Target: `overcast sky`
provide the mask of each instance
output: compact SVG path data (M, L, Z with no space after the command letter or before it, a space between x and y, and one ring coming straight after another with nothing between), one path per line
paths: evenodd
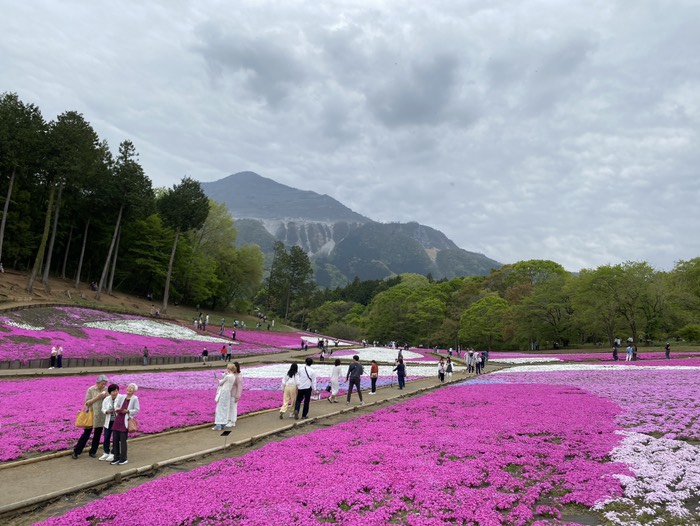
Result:
M588 0L520 1L241 1L93 2L0 0L0 91L16 92L24 102L37 104L48 121L67 110L80 111L115 152L123 138L134 141L146 172L157 186L172 186L185 175L209 182L246 169L290 186L330 195L352 209L377 221L416 221L441 230L461 247L507 263L530 259L552 259L571 271L628 261L646 261L659 270L670 270L676 261L700 257L700 1Z

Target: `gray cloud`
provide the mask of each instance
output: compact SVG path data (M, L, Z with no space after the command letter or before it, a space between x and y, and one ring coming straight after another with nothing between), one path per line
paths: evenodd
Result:
M213 0L101 6L80 2L58 3L46 1L6 4L0 24L0 84L40 107L49 120L65 110L80 110L114 149L125 137L134 140L145 169L157 185L172 185L185 174L210 181L249 169L288 185L329 194L361 213L381 221L418 221L442 230L459 245L505 262L534 258L554 259L571 270L628 260L646 260L661 269L700 255L695 226L698 220L700 112L699 5L690 1L668 4L600 0L559 3L521 2L381 2L370 5L352 0L271 5L245 0L232 4Z

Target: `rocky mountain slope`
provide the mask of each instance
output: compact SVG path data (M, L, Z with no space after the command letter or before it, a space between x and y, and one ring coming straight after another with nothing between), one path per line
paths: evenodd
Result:
M501 267L499 263L483 255L461 249L438 230L416 223L378 223L353 211L329 196L293 188L251 172L241 172L214 182L202 183L203 191L213 199L226 204L235 220L238 231L238 245L258 244L265 253L270 253L275 240L281 240L287 246L300 245L314 261L317 281L321 286L341 286L357 277L361 279L381 279L392 275L410 272L426 275L430 273L436 279L470 275L486 275L491 269Z

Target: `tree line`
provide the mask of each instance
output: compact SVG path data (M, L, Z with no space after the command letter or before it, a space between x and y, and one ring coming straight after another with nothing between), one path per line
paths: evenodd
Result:
M534 260L505 265L487 276L435 281L428 276L406 274L384 281L355 282L344 288L317 292L310 300L304 318L307 327L341 337L383 342L394 341L427 347L438 345L442 348L473 346L485 349L545 349L553 346L610 345L615 337L631 338L643 345L672 338L700 342L700 257L689 261L679 261L671 272L656 271L646 262L627 262L615 265L606 265L572 274L553 261Z
M68 110L47 123L36 105L23 102L15 93L4 93L0 98L0 194L4 200L0 225L0 261L5 267L28 271L27 291L32 292L38 279L47 290L51 274L73 281L77 289L89 282L97 299L116 288L139 295L162 299L162 311L166 312L170 300L193 304L206 304L215 309L236 305L247 306L262 283L263 255L257 247L235 248L236 230L225 206L207 199L198 182L186 176L171 188L155 189L140 164L135 146L129 139L121 142L116 153L98 135L82 114Z

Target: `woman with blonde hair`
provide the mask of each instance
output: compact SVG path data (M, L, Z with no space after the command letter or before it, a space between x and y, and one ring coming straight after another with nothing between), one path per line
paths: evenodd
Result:
M231 393L235 379L234 375L235 369L234 364L229 363L220 380L214 375L215 380L218 382L218 386L215 398L216 403L215 418L215 424L212 430L221 430L225 427L233 427L228 425L230 422L230 411Z

